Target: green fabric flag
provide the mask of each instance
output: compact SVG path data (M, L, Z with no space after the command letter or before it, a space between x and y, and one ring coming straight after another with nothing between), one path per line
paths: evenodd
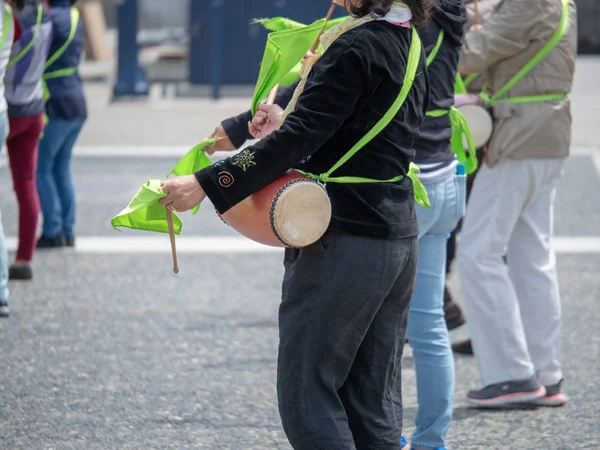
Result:
M289 30L296 30L307 26L305 24L281 17L274 17L272 18L256 19L251 22L254 24L260 24L268 30L275 32ZM282 77L279 83L283 87L291 85L300 78L302 67L299 61L287 74ZM348 17L341 17L328 21L325 29L327 30L340 23ZM317 50L318 54L324 52L320 43Z
M179 176L191 175L207 167L212 165L212 162L203 150L217 142L217 138L213 138L211 139L206 139L187 152L171 170L167 175L168 178L172 174ZM198 211L201 205L196 205L192 210L192 214L195 215Z
M168 233L168 226L166 218L166 211L165 207L158 204L159 200L167 196L162 190L160 186L162 180L149 180L137 193L126 208L111 220L111 225L118 230L118 227L124 227L139 230ZM173 212L173 220L174 230L176 234L181 234L182 226L182 220Z
M283 76L279 83L281 87L286 87L291 85L300 79L302 69L302 65L303 64L299 63L297 65L293 67L291 71L287 74Z
M167 177L173 174L180 176L190 175L208 166L212 165L212 162L204 151L204 149L215 144L217 142L217 138L210 139L206 139L194 147L185 154L171 170L167 175Z
M252 101L251 110L254 115L257 110L257 106L282 79L300 62L319 34L324 22L324 18L312 24L303 28L271 32L268 36L266 45Z
M275 17L271 18L256 19L251 22L253 24L260 24L266 29L270 31L282 31L287 30L298 29L306 26L306 25L296 21L282 17Z
M302 28L307 26L307 25L293 20L282 17L275 17L271 18L255 19L250 23L257 24L261 24L266 29L270 31L280 31L297 29ZM326 26L325 30L328 30L334 26L340 23L344 20L348 18L348 16L338 18L329 20Z

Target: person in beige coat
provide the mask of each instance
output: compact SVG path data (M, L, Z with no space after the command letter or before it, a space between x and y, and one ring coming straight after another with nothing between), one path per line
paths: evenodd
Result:
M577 26L576 9L572 0L503 0L482 27L470 31L466 36L459 63L461 73L482 73L492 97L549 43L560 26L565 2L566 31L555 47L526 75L493 104L494 131L485 153L484 162L475 180L469 201L457 253L457 266L464 295L465 311L481 378L485 387L468 393L467 400L471 405L495 407L506 404L529 402L544 405L561 405L568 401L561 388L563 377L560 360L560 300L554 253L551 240L555 191L571 144L571 102L569 94L573 81L577 48ZM528 97L520 104L509 99ZM542 100L529 97L546 95Z
M477 18L475 4L473 0L464 0L467 12L467 21L464 28L466 34L475 23L481 24L487 21L501 0L479 0L478 5L479 17ZM446 286L444 294L444 310L446 322L448 330L452 330L462 326L465 322L461 309L454 300L449 289ZM456 238L460 230L460 223L452 233L447 243L447 250L446 273L448 276L451 272L451 267L454 261L456 252ZM453 344L452 347L455 352L459 353L472 355L472 348L470 339ZM482 90L484 84L482 76L479 76L467 86L469 93L479 94ZM468 176L467 181L467 199L470 193L473 181L476 175L477 170ZM482 153L483 149L477 149L477 160L482 161Z

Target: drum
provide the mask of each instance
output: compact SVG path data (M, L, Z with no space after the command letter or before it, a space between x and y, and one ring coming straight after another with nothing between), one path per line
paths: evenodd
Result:
M331 203L325 188L320 184L295 171L291 170L259 191L244 200L220 216L225 223L241 234L252 240L268 246L301 248L316 242L327 230L331 217Z
M476 148L480 148L487 144L493 132L493 121L491 116L487 109L483 106L479 96L471 94L455 94L455 106L464 116L469 126L473 139ZM463 144L466 150L468 148L466 138L463 136Z

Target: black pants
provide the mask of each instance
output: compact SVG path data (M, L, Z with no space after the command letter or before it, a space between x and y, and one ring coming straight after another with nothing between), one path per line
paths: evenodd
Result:
M378 240L329 232L315 244L299 250L286 249L285 272L279 318L280 339L277 380L279 408L284 430L293 448L297 450L398 450L402 424L401 375L400 367L406 329L408 307L413 292L418 256L418 241L416 237L399 240Z

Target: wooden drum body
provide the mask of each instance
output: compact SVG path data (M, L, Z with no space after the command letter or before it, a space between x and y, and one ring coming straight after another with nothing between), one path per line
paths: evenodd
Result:
M225 223L246 237L262 244L278 247L293 247L298 248L307 246L315 242L324 234L328 227L331 219L331 204L325 188L316 182L295 171L292 170L247 198L220 216Z
M455 106L463 115L468 123L475 147L480 148L487 144L492 135L493 129L493 122L492 117L487 109L481 104L481 100L479 96L471 94L455 94ZM463 144L466 150L467 146L466 138L463 138Z

